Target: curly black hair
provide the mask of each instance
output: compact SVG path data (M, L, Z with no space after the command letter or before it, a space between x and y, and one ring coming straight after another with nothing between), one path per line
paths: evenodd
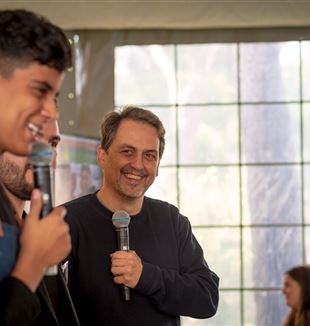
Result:
M61 72L68 68L72 65L72 60L71 47L68 39L60 27L56 26L43 17L34 13L21 9L16 10L4 10L0 11L0 74L5 77L9 77L17 67L24 67L34 62L49 66Z

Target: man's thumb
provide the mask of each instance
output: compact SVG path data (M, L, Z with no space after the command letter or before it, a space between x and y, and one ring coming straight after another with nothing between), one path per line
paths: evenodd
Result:
M31 196L31 202L28 218L34 219L38 219L40 218L40 214L42 207L42 195L40 190L38 189L33 189Z

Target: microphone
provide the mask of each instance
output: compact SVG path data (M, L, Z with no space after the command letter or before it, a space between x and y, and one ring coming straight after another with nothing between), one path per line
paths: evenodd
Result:
M50 145L43 142L38 141L33 143L31 151L29 157L29 164L31 165L34 177L34 187L40 189L42 196L42 208L40 214L41 218L47 215L52 211L53 207L52 203L51 180L51 171L50 166L52 158L53 152ZM46 274L47 275L57 275L57 265L48 268Z
M113 214L112 218L112 222L116 229L117 238L118 244L118 249L121 250L128 251L129 249L129 232L128 228L130 221L130 217L128 213L124 211L117 211ZM122 296L124 301L129 301L130 299L130 290L126 285L122 285Z

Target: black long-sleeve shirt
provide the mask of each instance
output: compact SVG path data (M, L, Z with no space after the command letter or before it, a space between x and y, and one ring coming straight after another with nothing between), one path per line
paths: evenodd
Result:
M130 240L130 249L135 250L143 262L143 271L137 286L131 290L131 300L127 302L122 301L119 286L113 282L113 276L111 272L110 254L118 250L115 230L112 221L112 212L105 208L98 200L94 193L75 200L66 204L67 212L66 219L70 226L73 250L69 258L69 287L82 325L137 326L158 326L179 325L181 315L197 318L207 318L213 316L217 310L218 300L218 277L209 268L203 256L203 251L192 233L190 224L187 218L179 213L177 208L165 202L145 197L141 213L131 217L129 228Z
M34 293L32 293L28 287L24 283L17 279L8 275L4 275L3 269L0 272L1 277L0 284L0 325L6 326L7 325L13 326L22 325L30 325L32 320L38 316L41 310L39 301ZM0 219L1 223L6 223L17 228L17 224L15 219L14 212L7 197L4 192L2 184L0 182ZM3 255L9 255L12 260L16 259L15 247L19 244L14 245L14 241L18 242L18 237L15 238L7 238L7 241L11 242L11 244L7 249L14 249L14 252L7 252L2 250L5 248L0 248L0 259L7 259L7 257L3 257ZM5 268L5 272L9 273L7 270L7 265ZM5 267L0 264L0 268ZM9 237L11 235L3 235Z
M63 277L60 270L56 276L48 276L48 278L42 280L37 290L34 294L23 282L16 278L9 275L2 275L9 272L6 267L5 271L0 270L0 307L0 326L28 326L32 325L45 326L78 326L79 322ZM17 227L13 209L3 191L1 183L0 186L0 221L7 224ZM9 255L12 259L13 264L16 257L15 247L19 244L9 246L14 252L3 251L0 246L0 259L5 259L4 255ZM7 234L3 234L11 244L19 241L18 236L14 238ZM0 269L5 267L0 263Z

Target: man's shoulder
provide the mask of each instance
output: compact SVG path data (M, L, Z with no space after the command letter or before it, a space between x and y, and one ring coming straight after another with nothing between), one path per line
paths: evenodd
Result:
M165 225L166 228L169 228L169 226L174 229L178 229L182 228L189 229L190 225L189 219L184 215L180 213L179 209L174 205L168 202L156 199L145 197L144 204L144 212L151 218L157 217L156 218L157 225Z
M71 216L75 216L75 219L79 216L89 215L87 214L91 211L92 211L95 206L95 194L89 194L72 200L63 204L64 205L67 211L66 218L66 220L70 220Z
M161 200L148 197L145 196L144 200L144 204L146 208L148 208L152 211L157 211L166 212L173 215L179 215L179 210L177 207L170 203L166 201Z
M66 208L70 208L83 207L88 204L92 201L92 198L94 194L89 194L84 196L76 198L63 204Z

